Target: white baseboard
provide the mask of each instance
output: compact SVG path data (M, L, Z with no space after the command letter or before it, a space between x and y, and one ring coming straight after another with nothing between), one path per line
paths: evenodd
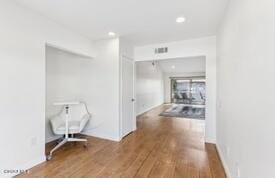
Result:
M111 135L109 135L101 133L93 133L85 132L82 134L86 135L100 138L113 141L119 142L121 139L119 137Z
M40 164L46 161L46 156L45 155L41 156L41 157L31 161L25 165L25 169L29 169L36 165Z
M217 151L218 153L224 168L227 178L232 178L232 176L231 176L229 168L226 162L225 158L221 149L219 145L218 146L218 142L216 145Z
M208 143L216 144L216 139L211 138L207 138L205 135L205 142Z
M146 109L136 114L136 116L142 115L143 114L161 105L165 103L161 103L159 104L158 104L149 108Z
M42 163L46 161L46 156L44 155L40 157L30 161L23 165L19 167L17 168L22 171L26 171L37 165ZM19 171L18 173L6 174L1 175L0 173L0 177L6 178L10 178L20 174Z

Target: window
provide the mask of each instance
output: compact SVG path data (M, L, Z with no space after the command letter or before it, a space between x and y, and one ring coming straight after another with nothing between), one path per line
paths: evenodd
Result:
M171 101L172 103L183 104L201 105L205 105L205 79L195 78L171 78Z

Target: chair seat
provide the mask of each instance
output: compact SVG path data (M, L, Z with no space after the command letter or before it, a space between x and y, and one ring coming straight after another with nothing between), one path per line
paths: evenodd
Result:
M70 134L79 133L80 129L80 121L69 121L69 132ZM65 132L65 122L63 123L59 126L57 128L54 132L57 134L64 134Z
M82 103L75 105L70 106L69 112L68 123L68 134L74 134L81 133L91 118L91 114L88 112L86 104L82 102ZM51 117L50 122L52 126L53 133L57 135L65 135L66 133L66 119L67 119L65 106L64 106L59 114L55 115L56 116Z

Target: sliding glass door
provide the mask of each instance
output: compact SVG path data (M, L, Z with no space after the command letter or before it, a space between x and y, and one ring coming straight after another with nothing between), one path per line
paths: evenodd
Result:
M205 105L205 79L195 78L171 78L171 102L173 103L182 104L201 105Z

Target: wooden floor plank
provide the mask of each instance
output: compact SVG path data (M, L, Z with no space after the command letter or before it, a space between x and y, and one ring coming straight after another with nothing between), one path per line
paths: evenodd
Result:
M72 144L67 144L55 153L52 160L41 164L29 170L29 172L18 176L28 178L44 178L48 177L53 178L77 178L81 177L86 178L109 177L114 178L118 177L123 178L129 178L133 177L140 178L151 177L162 178L225 178L226 176L214 144L204 144L204 121L180 118L174 118L159 116L162 111L168 107L166 105L162 105L138 117L137 122L137 130L119 142L110 141L93 137L87 137L89 140L88 149L83 148L82 143Z

